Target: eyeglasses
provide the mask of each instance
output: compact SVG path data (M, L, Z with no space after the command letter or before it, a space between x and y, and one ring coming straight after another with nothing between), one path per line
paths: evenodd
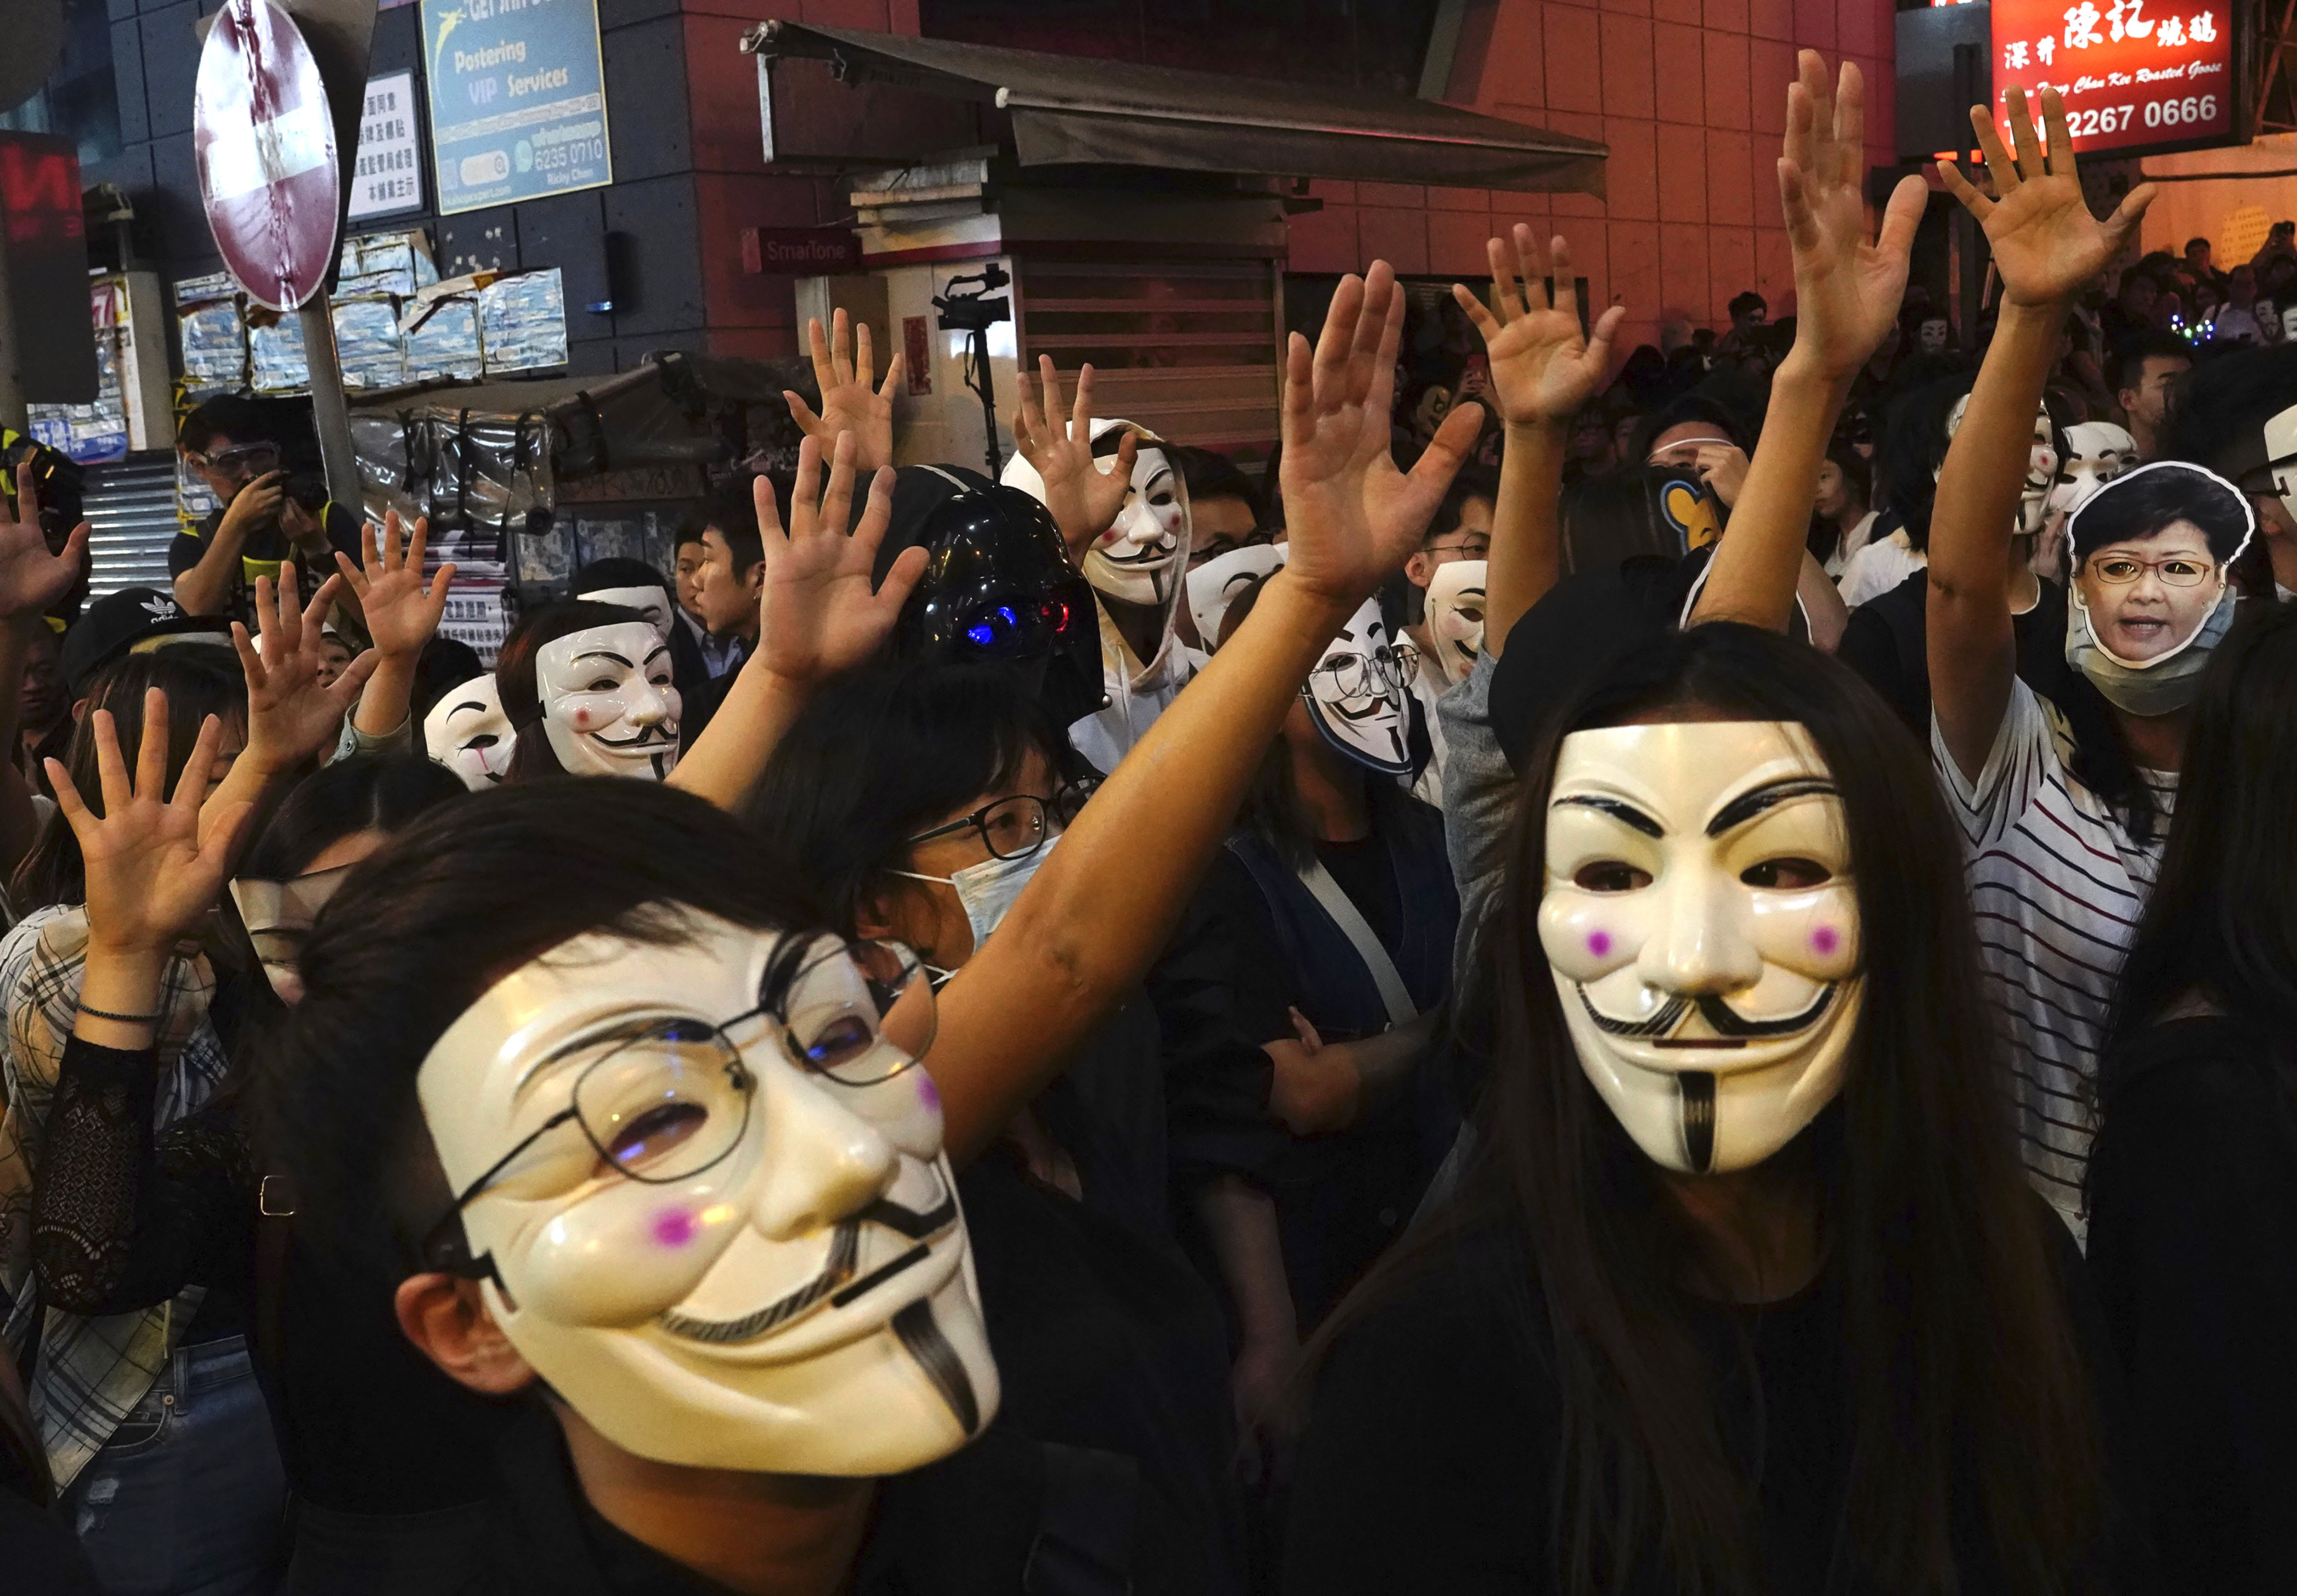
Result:
M1419 650L1411 644L1401 642L1363 653L1349 653L1329 658L1310 672L1309 687L1314 689L1320 678L1327 680L1326 695L1340 699L1379 696L1404 689L1416 678L1420 662Z
M1275 536L1275 529L1256 525L1240 536L1233 539L1224 538L1201 547L1192 547L1188 563L1190 570L1243 547L1272 545Z
M277 446L267 443L237 445L206 455L191 456L195 464L221 474L252 477L277 469L280 457Z
M1489 537L1483 535L1465 537L1455 542L1438 541L1425 546L1424 553L1459 553L1465 558L1474 560L1487 559L1489 550Z
M544 1062L546 1066L596 1052L573 1080L571 1105L543 1122L465 1188L422 1239L421 1255L431 1267L482 1278L491 1270L473 1263L457 1222L461 1213L537 1142L570 1123L577 1124L597 1155L628 1179L653 1185L682 1181L710 1169L740 1145L753 1111L757 1080L729 1032L753 1020L768 1019L794 1065L843 1085L867 1088L908 1070L929 1047L934 1026L934 999L917 955L899 943L822 937L792 940L790 952L769 964L757 1008L717 1022L686 1016L657 1019L606 1036L587 1038ZM899 1046L887 1038L885 1022L898 1006L908 1009Z
M2214 563L2196 560L2191 556L2175 555L2152 562L2121 555L2113 555L2091 560L2089 568L2101 582L2116 587L2135 582L2145 571L2152 570L2166 586L2192 588L2202 584L2217 570Z
M1033 854L1055 831L1069 826L1100 784L1097 777L1066 785L1050 801L1033 794L1018 794L997 800L966 816L907 838L910 847L969 829L976 831L992 857L1000 860L1020 860Z

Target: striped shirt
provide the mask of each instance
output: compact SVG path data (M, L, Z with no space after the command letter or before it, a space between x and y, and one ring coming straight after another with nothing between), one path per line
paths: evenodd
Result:
M1963 835L1982 967L2009 1047L2021 1151L2031 1181L2065 1218L2079 1240L2087 1232L2082 1187L2094 1125L2097 1059L2121 965L2160 863L2165 823L2151 843L2138 843L2102 799L2069 773L2073 738L2060 715L2021 680L2013 680L2008 707L1983 769L1975 783L1965 780L1932 722L1933 757ZM2175 805L2176 774L2141 771L2164 817Z

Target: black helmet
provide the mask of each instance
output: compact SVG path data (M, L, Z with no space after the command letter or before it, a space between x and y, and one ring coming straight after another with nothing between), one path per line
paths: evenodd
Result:
M893 520L886 542L893 553L914 543L928 549L927 571L902 612L896 635L896 653L904 660L1006 662L1022 667L1035 682L1044 709L1064 727L1106 706L1096 603L1091 587L1069 563L1058 526L1042 503L1021 489L999 485L960 467L904 469L897 484ZM892 555L881 548L879 564L889 566Z

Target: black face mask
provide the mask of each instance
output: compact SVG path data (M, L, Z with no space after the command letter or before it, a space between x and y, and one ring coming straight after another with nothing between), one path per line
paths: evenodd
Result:
M992 484L971 472L934 467L948 488L917 519L908 540L929 549L927 571L904 609L896 635L896 653L904 659L959 662L994 662L1016 667L1031 683L1040 703L1058 724L1066 726L1106 706L1095 598L1088 583L1069 564L1057 523L1041 502L1018 489Z

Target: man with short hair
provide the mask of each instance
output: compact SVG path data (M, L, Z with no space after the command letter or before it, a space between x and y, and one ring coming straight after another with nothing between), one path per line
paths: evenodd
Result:
M1743 340L1747 334L1766 325L1767 311L1766 300L1758 293L1749 289L1739 293L1729 301L1726 309L1731 320L1733 332Z
M2171 393L2194 364L2189 346L2174 335L2153 332L2125 346L2115 358L2113 379L2117 401L2127 416L2127 427L2136 442L2140 461L2157 459L2161 435L2166 422Z
M764 572L763 542L757 522L752 483L756 480L745 473L737 475L714 493L701 522L702 558L695 576L695 605L703 627L722 652L722 669L687 697L680 720L681 747L690 747L726 696L739 669L757 645Z
M693 640L702 657L708 678L724 674L731 663L729 646L712 636L703 621L698 595L701 568L707 555L703 519L697 516L681 526L675 549L675 624Z
M254 402L226 394L204 402L184 421L177 440L180 456L219 502L220 508L173 539L168 554L174 600L190 615L236 618L252 624L252 584L260 576L276 578L286 559L296 559L306 595L334 572L338 550L356 563L360 559L360 515L328 498L323 481L292 477L283 467L283 450ZM337 604L338 621L358 621L347 594Z

